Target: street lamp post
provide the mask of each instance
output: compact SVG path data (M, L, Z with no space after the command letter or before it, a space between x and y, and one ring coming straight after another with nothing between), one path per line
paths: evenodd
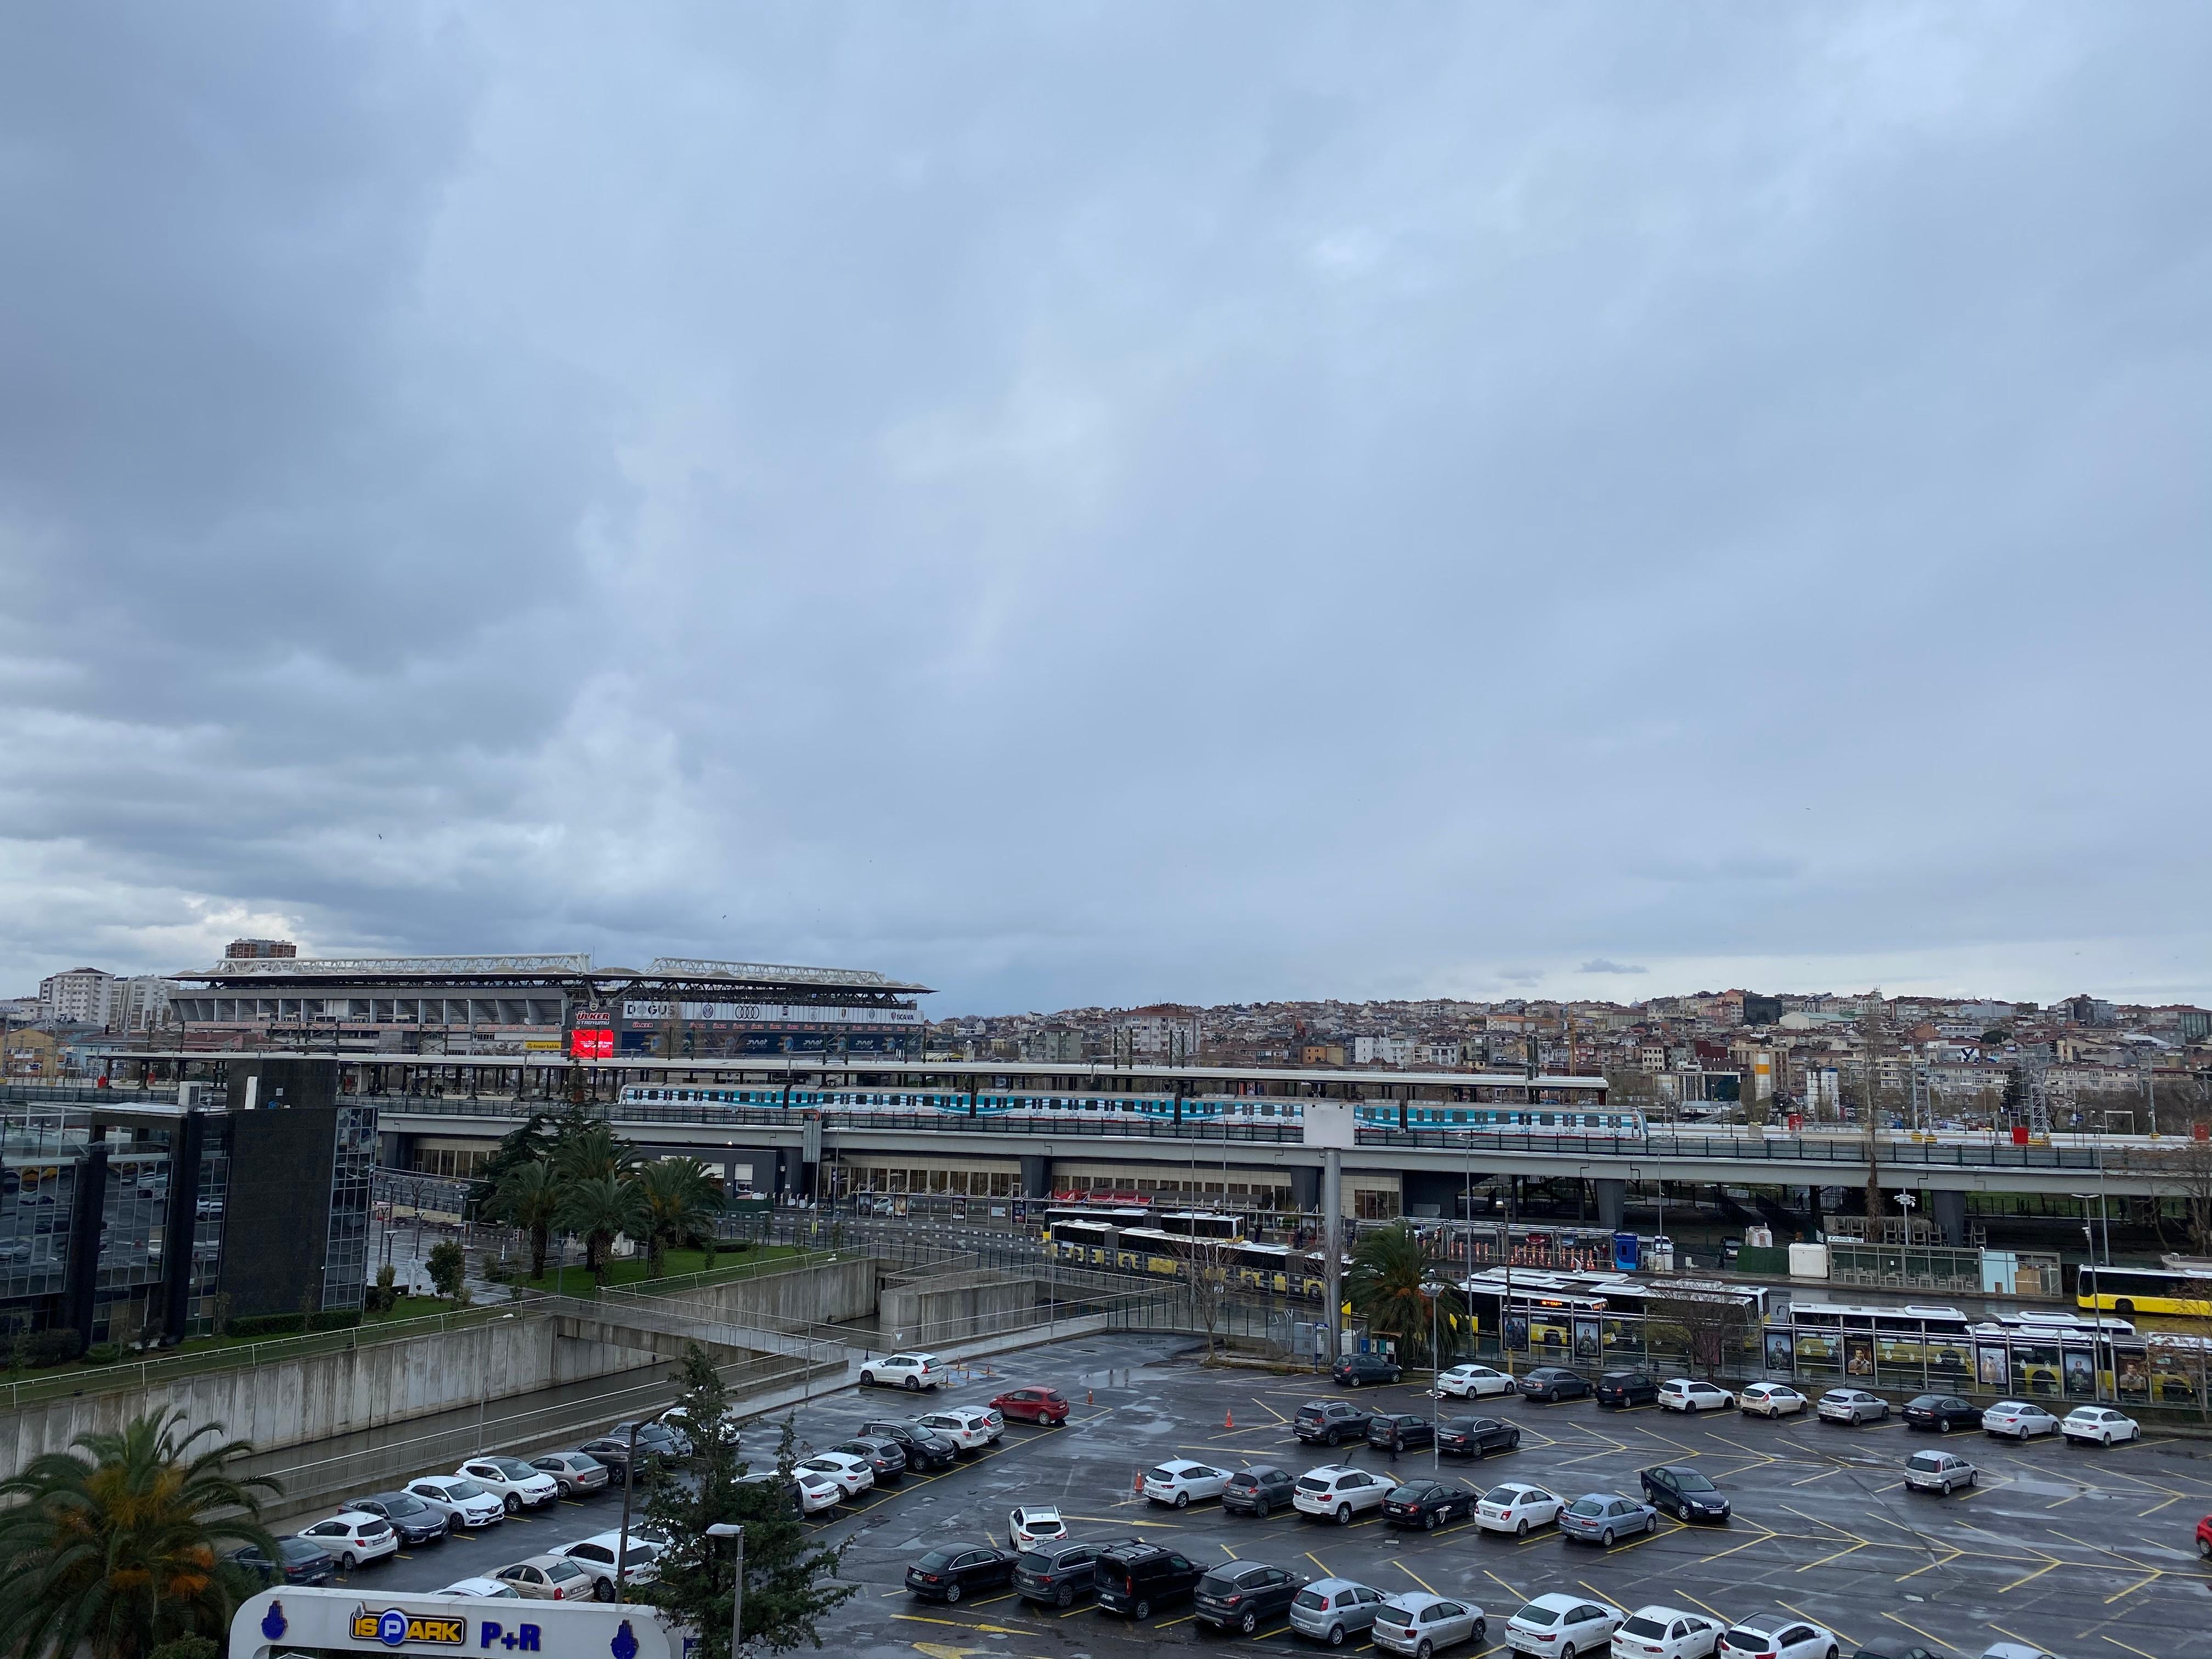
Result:
M744 1551L743 1527L733 1523L719 1522L709 1524L705 1532L711 1538L728 1538L733 1540L734 1548L731 1659L737 1659L742 1647L742 1620L744 1590Z
M624 1600L626 1587L627 1553L634 1492L638 1474L637 1439L642 1424L641 1420L633 1423L629 1433L629 1447L623 1469L623 1504L617 1553L615 1581L615 1599L619 1603Z

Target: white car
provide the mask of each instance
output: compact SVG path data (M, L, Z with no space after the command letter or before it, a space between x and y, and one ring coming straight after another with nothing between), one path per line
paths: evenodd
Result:
M1947 1497L1956 1486L1973 1487L1977 1483L1978 1471L1967 1460L1949 1452L1930 1450L1916 1453L1905 1462L1905 1481L1909 1490L1930 1491Z
M1989 1435L2011 1437L2023 1442L2036 1435L2059 1432L2059 1420L2045 1409L2031 1402L2002 1399L1986 1409L1982 1415L1982 1427Z
M1057 1541L1066 1540L1069 1531L1057 1508L1048 1506L1030 1506L1011 1510L1008 1519L1008 1535L1011 1547L1018 1551L1028 1550L1042 1541Z
M1331 1517L1340 1524L1349 1524L1353 1513L1382 1507L1396 1480L1349 1466L1325 1465L1310 1470L1294 1483L1292 1502L1297 1511L1313 1516Z
M1819 1401L1817 1415L1822 1421L1840 1422L1854 1426L1866 1422L1887 1420L1890 1409L1887 1401L1864 1390L1849 1388L1838 1388L1825 1392Z
M799 1462L796 1469L819 1474L837 1483L844 1497L854 1498L874 1486L873 1471L866 1461L851 1455L828 1451Z
M1717 1659L1840 1659L1837 1637L1824 1628L1796 1618L1766 1615L1734 1624L1723 1635L1716 1652Z
M1651 1604L1636 1609L1613 1634L1611 1643L1613 1659L1711 1659L1723 1628L1709 1617L1662 1604Z
M341 1571L349 1572L358 1565L388 1558L398 1552L398 1535L387 1520L365 1512L347 1510L301 1529L296 1536L312 1544L338 1562Z
M620 1532L609 1530L572 1543L555 1547L546 1553L572 1559L606 1586L613 1583L617 1559L623 1564L623 1583L630 1585L649 1583L657 1578L657 1561L661 1552L659 1546L631 1533L625 1551Z
M1143 1478L1143 1493L1151 1502L1185 1509L1193 1500L1220 1497L1229 1479L1228 1472L1189 1460L1178 1459L1167 1461L1146 1471Z
M405 1490L433 1507L442 1510L461 1527L477 1528L502 1522L507 1512L501 1498L471 1479L449 1476L421 1477L407 1485Z
M1736 1403L1735 1394L1710 1382L1686 1378L1674 1378L1663 1382L1658 1391L1657 1402L1662 1408L1693 1414L1702 1411L1732 1408Z
M1513 1394L1516 1390L1515 1379L1492 1368L1465 1363L1446 1370L1437 1377L1437 1394L1444 1397L1476 1398Z
M1617 1607L1579 1596L1553 1591L1528 1601L1506 1623L1506 1645L1512 1652L1543 1656L1543 1659L1554 1659L1569 1653L1593 1656L1603 1651L1626 1616Z
M1509 1482L1486 1491L1475 1507L1474 1517L1480 1528L1522 1535L1536 1528L1556 1522L1567 1500L1542 1487Z
M706 1437L700 1426L692 1423L690 1415L681 1405L676 1405L662 1413L657 1420L694 1446L704 1442ZM734 1410L726 1413L718 1428L718 1436L721 1444L737 1448L741 1443L741 1432Z
M810 1515L834 1507L842 1501L845 1494L842 1484L828 1475L802 1468L795 1472L795 1480L799 1490L802 1513Z
M951 1407L924 1414L915 1419L919 1425L951 1439L963 1451L975 1450L999 1439L1003 1425L994 1426L992 1412L975 1407Z
M2069 1443L2097 1444L2106 1446L2141 1438L2141 1424L2117 1410L2094 1406L2084 1406L2073 1410L2061 1423L2061 1431Z
M937 1389L945 1379L945 1370L935 1356L926 1353L898 1353L865 1362L860 1373L861 1386L896 1386L913 1391Z
M1806 1395L1787 1384L1775 1383L1753 1383L1746 1386L1738 1395L1739 1410L1745 1415L1762 1415L1772 1419L1804 1413L1809 1402Z
M433 1593L437 1595L482 1598L521 1599L520 1591L512 1585L490 1577L471 1576Z
M456 1478L473 1480L501 1498L506 1512L511 1516L526 1508L538 1508L556 1502L560 1491L555 1477L520 1459L500 1456L485 1456L469 1460L455 1473Z

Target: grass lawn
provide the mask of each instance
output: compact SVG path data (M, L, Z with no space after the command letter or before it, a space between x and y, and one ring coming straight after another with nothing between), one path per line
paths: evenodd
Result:
M743 1251L720 1249L711 1265L702 1249L672 1249L665 1255L661 1278L674 1280L712 1268L717 1279L743 1276L785 1266L805 1252L795 1245L755 1245ZM592 1291L592 1276L578 1262L571 1262L563 1276L557 1267L550 1267L544 1276L522 1282L528 1290L552 1292L565 1289L568 1294L588 1296ZM634 1285L647 1282L647 1260L642 1252L633 1257L608 1262L605 1283L611 1285Z

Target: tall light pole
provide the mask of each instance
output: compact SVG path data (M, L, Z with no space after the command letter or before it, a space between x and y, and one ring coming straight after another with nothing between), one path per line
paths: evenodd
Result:
M731 1538L734 1544L731 1659L736 1659L742 1648L742 1620L744 1561L744 1528L738 1524L718 1522L709 1524L706 1530L708 1536L714 1538Z

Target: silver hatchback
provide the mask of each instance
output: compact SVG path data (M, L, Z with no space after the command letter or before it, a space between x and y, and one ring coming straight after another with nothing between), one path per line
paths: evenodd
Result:
M1345 1578L1326 1577L1310 1582L1292 1601L1289 1613L1290 1624L1299 1634L1340 1647L1348 1636L1368 1632L1384 1601L1382 1593L1367 1585Z
M1413 1659L1431 1659L1432 1653L1462 1642L1482 1643L1486 1634L1486 1620L1481 1608L1472 1602L1434 1595L1395 1595L1381 1606L1370 1631L1376 1647Z

